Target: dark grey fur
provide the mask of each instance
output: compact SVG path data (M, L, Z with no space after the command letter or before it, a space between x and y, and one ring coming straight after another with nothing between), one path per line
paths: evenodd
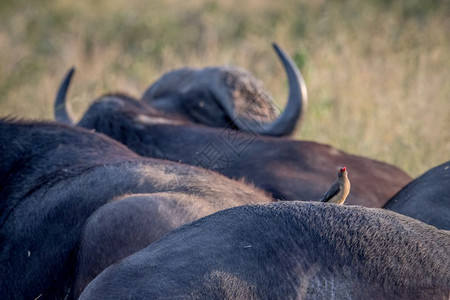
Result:
M246 206L229 209L206 217L172 232L159 241L108 268L88 285L79 299L306 299L447 299L450 289L450 234L407 217L389 211L331 204L295 202L286 202L263 205Z
M92 273L85 274L85 262L82 258L91 255L96 259L89 261L90 267L98 271L109 265L111 257L122 258L147 245L166 232L186 222L227 207L249 203L271 201L259 190L203 169L171 162L140 157L122 145L100 134L93 133L83 129L57 124L0 120L0 293L3 299L33 299L39 296L43 298L64 298L72 295L74 282L79 281L78 288ZM122 230L127 233L126 240L121 247L109 249L103 253L104 247L108 245L108 238L95 240L98 244L92 248L87 248L91 236L95 237L95 230L111 227L118 223L108 222L108 217L100 226L92 226L96 221L95 216L102 216L102 211L108 211L102 206L119 197L132 200L134 194L144 194L148 202L159 203L164 208L167 199L179 200L187 207L185 215L174 212L175 216L182 215L178 223L168 224L136 217L133 222L123 222ZM119 205L119 201L111 205L117 214L132 216L134 201L128 201L129 205ZM151 206L141 208L141 213L151 216ZM153 226L145 227L148 221L154 221ZM120 238L121 232L110 232ZM79 246L82 250L78 259ZM200 205L205 210L197 210Z
M411 182L395 195L384 207L385 208L414 218L431 225L435 226L440 229L450 230L450 160L429 170L425 173Z

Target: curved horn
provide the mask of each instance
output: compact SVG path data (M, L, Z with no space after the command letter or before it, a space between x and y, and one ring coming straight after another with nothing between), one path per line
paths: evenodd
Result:
M266 135L278 136L289 133L292 133L301 119L302 114L306 108L307 104L307 89L302 75L296 64L292 60L275 42L273 46L284 66L285 71L287 75L289 84L289 94L286 106L281 116L276 120L272 124L268 125Z
M55 101L54 106L54 112L55 120L69 125L74 125L74 122L71 117L69 110L66 106L66 97L69 86L75 71L75 67L71 67L68 71L60 85Z
M245 130L247 128L256 133L261 135L276 136L283 136L293 133L300 121L303 112L306 108L307 104L307 92L306 85L300 71L290 57L274 42L273 46L279 58L283 64L288 79L289 87L289 94L286 106L282 114L270 124L263 124L252 126L245 125L237 118L233 120L238 127Z

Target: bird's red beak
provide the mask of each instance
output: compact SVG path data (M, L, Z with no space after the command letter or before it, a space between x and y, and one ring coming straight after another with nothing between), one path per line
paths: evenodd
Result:
M340 172L342 172L346 171L346 167L344 167L340 169Z

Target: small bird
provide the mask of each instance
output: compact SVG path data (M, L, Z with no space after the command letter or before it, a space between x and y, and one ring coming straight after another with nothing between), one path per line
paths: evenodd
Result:
M346 167L341 167L338 172L337 179L333 183L329 189L322 197L319 201L322 202L328 202L332 203L343 204L350 191L350 182L347 176L347 172Z

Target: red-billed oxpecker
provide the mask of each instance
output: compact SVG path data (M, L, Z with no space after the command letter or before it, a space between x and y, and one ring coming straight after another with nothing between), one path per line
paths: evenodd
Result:
M327 202L332 203L343 204L348 195L350 191L350 182L348 178L347 173L346 167L343 167L338 170L338 174L336 179L333 183L329 189L322 197L319 201L322 202Z

